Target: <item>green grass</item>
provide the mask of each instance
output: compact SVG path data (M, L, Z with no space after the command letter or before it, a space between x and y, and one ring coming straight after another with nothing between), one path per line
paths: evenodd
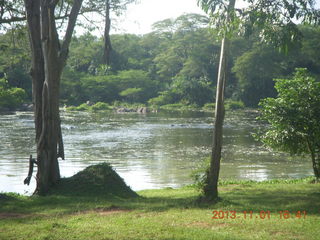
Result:
M138 192L139 197L122 197L112 194L86 194L74 196L61 191L56 192L46 197L33 196L29 197L12 194L0 195L0 239L48 239L88 239L92 240L105 239L206 239L304 239L308 240L319 239L320 233L320 183L310 183L310 179L299 180L287 181L278 180L259 183L250 181L241 182L233 181L223 182L220 188L221 201L215 204L206 204L197 202L199 193L195 188L189 187L178 189L147 190ZM212 219L212 211L236 211L239 218L233 219ZM280 219L279 211L288 210L293 216L288 219ZM258 214L262 211L270 211L271 219L261 219ZM306 219L295 217L296 211L307 211ZM253 211L253 218L244 219L243 211Z

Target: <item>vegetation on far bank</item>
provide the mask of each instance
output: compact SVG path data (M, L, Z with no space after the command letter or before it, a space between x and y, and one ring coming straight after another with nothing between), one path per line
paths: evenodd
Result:
M111 35L111 40L113 47L110 66L106 66L103 61L103 39L94 36L88 32L73 38L70 48L70 56L62 75L60 97L62 105L73 106L78 106L88 101L96 103L103 102L111 105L116 101L132 103L138 102L151 106L165 106L170 109L178 108L172 105L181 103L185 106L201 108L214 102L220 47L219 37L209 31L208 18L197 14L186 14L174 19L159 21L153 25L153 32L144 35L126 34L119 34ZM299 26L304 38L300 45L285 55L268 45L260 42L254 33L249 39L239 37L232 40L230 61L227 68L228 82L226 89L226 98L235 101L242 101L246 107L256 107L261 98L276 96L273 79L278 77L285 78L291 75L296 67L304 67L319 80L319 52L318 41L320 32L319 27L305 26ZM7 29L0 37L0 42L2 54L0 58L0 78L5 78L10 88L23 88L26 94L25 102L31 102L32 91L29 71L30 65L30 52L27 31L22 27L19 31ZM7 56L11 57L15 61L8 61ZM15 42L11 40L16 37Z
M13 110L19 108L25 100L26 98L26 94L24 90L20 88L14 87L9 86L8 82L6 80L2 78L2 80L0 77L0 111L7 110Z
M169 111L176 112L199 111L206 112L214 112L215 107L215 103L208 103L201 107L194 105L188 105L184 103L180 103L161 105L152 105L140 103L135 103L121 102L117 101L110 105L110 104L102 102L92 103L90 102L84 103L78 106L68 106L64 108L68 111L106 111L129 112L142 112L143 107L147 113L148 112ZM239 101L227 100L225 104L225 108L227 111L232 110L244 109L245 107L243 102Z
M49 239L53 240L58 239L90 239L94 240L103 239L228 239L286 239L317 240L320 233L319 222L320 222L319 183L314 183L312 178L297 180L279 180L262 182L246 181L229 181L221 182L220 189L221 200L214 204L202 203L198 201L199 193L194 187L185 187L178 189L144 190L138 192L138 197L121 196L110 193L101 195L101 189L97 188L92 191L99 191L94 194L85 191L81 194L72 194L71 189L67 191L57 191L45 197L35 196L28 197L10 193L0 195L0 239ZM235 213L236 218L232 218Z

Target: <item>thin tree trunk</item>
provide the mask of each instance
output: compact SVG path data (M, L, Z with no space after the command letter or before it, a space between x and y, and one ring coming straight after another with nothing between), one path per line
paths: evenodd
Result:
M211 201L218 198L218 183L219 177L221 156L222 146L223 130L224 114L225 113L224 106L224 94L226 82L226 75L227 57L229 49L229 41L226 35L222 40L219 66L218 75L216 95L215 115L215 119L213 137L213 142L210 166L207 173L205 185L203 190L206 199ZM229 0L229 11L233 11L235 4L235 0Z
M106 6L105 15L105 21L104 40L104 60L105 64L110 65L110 57L112 49L111 41L110 36L111 23L110 12L110 0L106 0L106 3L105 8Z
M320 179L320 156L316 156L316 155L312 150L311 152L312 162L314 174L317 179Z
M315 153L314 149L311 144L309 140L306 137L306 141L309 151L311 155L312 164L315 177L318 179L320 179L320 155Z

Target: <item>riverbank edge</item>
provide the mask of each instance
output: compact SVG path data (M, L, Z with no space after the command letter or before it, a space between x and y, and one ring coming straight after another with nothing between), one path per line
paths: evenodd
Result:
M64 106L63 109L69 111L108 111L112 110L118 113L128 113L132 112L137 113L143 113L163 111L180 112L206 112L210 113L214 112L215 108L215 103L208 103L201 107L194 105L190 105L182 103L178 103L162 105L150 105L139 103L115 102L111 105L103 102L99 102L95 103L89 101L78 106ZM232 110L242 110L247 109L241 101L237 101L227 100L225 103L225 108L227 111Z

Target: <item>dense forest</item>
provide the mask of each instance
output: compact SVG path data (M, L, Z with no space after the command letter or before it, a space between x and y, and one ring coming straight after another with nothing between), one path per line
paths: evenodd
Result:
M67 65L63 72L61 84L61 104L69 105L79 105L88 101L93 102L104 102L110 104L117 102L142 103L157 106L172 104L178 104L200 107L213 102L215 89L220 49L220 40L213 30L209 30L209 19L205 16L194 14L186 14L174 19L167 19L153 24L153 32L144 35L126 34L117 34L111 35L112 48L110 66L105 65L103 59L103 51L104 43L103 39L88 32L75 36L72 41ZM246 107L256 107L261 98L276 96L273 78L284 78L290 76L297 67L307 68L318 80L320 76L320 28L303 25L299 28L303 35L302 41L287 52L282 52L272 46L262 42L253 34L250 38L238 37L233 37L228 65L228 76L229 81L226 88L226 98L235 101L242 101ZM30 66L30 52L26 28L8 30L0 35L0 47L1 51L0 64L0 109L15 109L23 103L31 102L31 80L29 72Z

